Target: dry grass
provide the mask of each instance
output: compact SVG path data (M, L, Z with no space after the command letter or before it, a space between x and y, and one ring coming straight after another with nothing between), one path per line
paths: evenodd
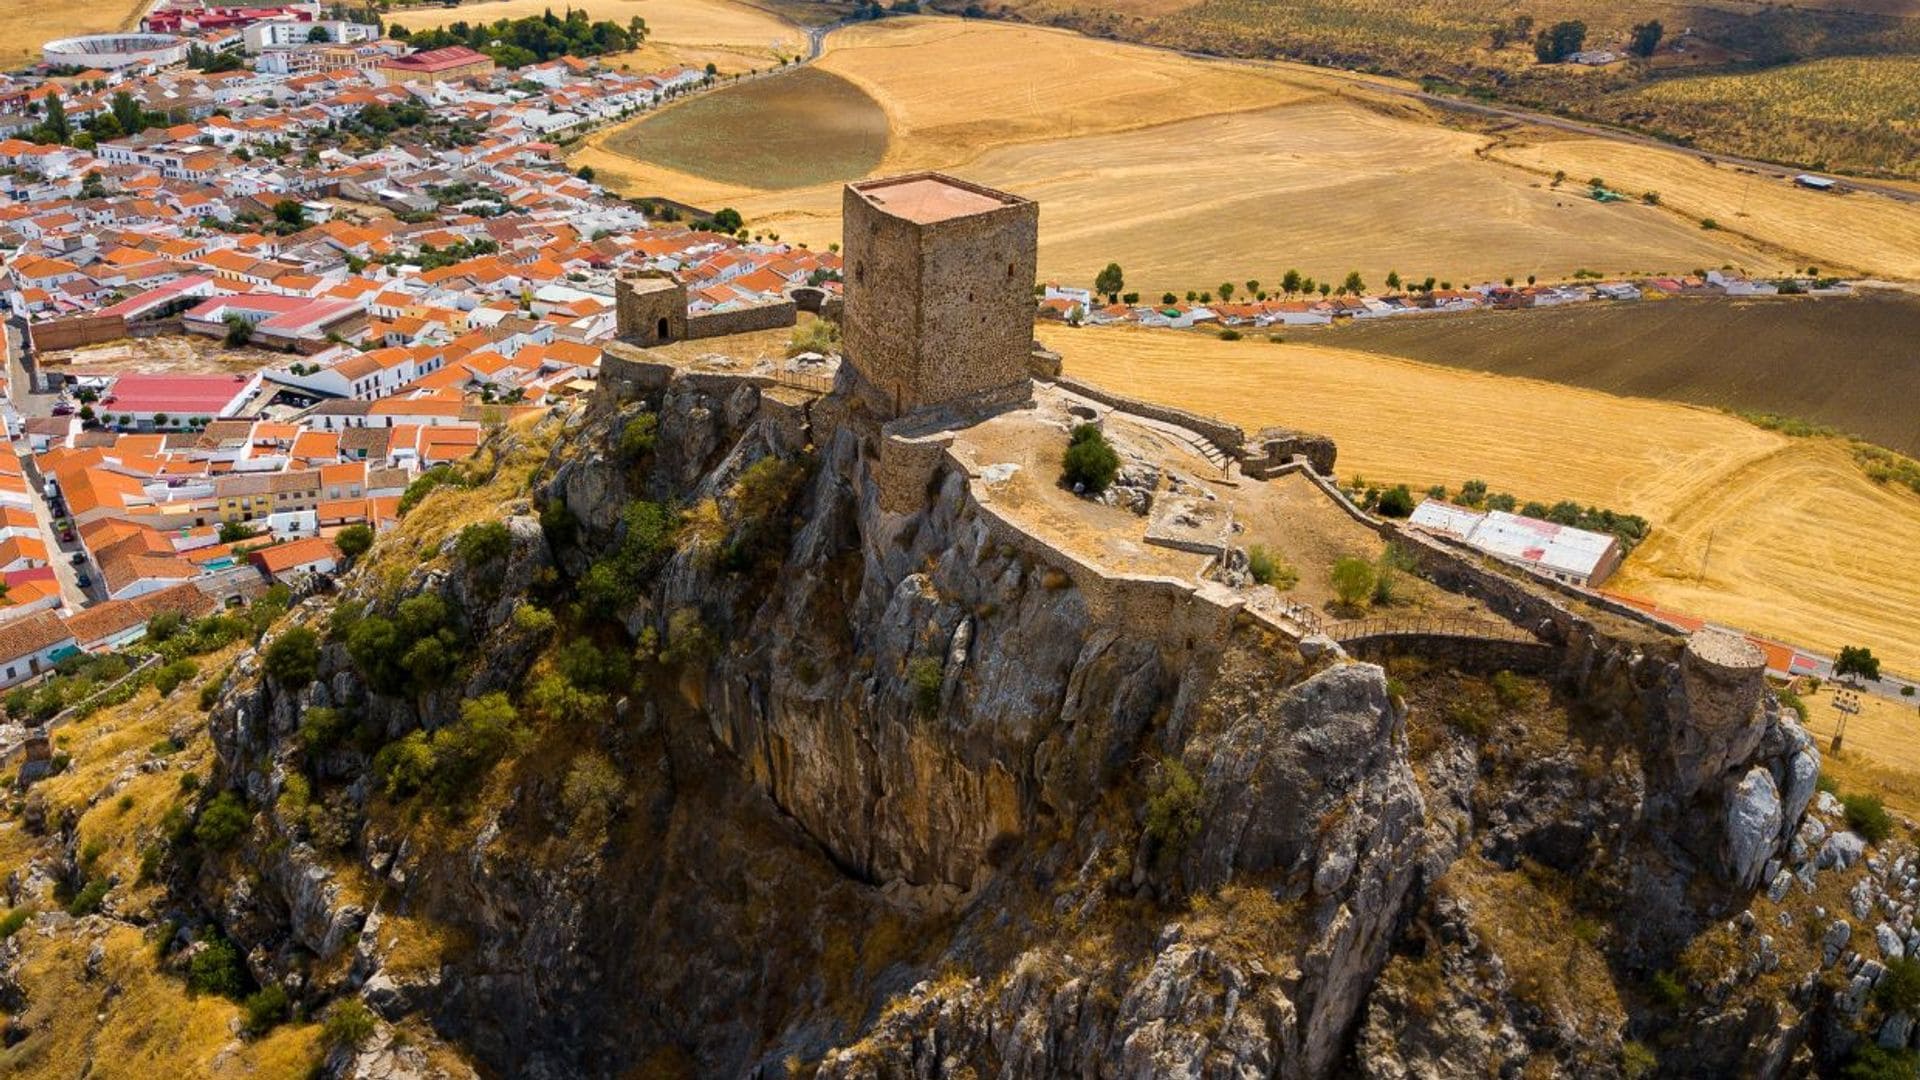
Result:
M1879 56L1823 59L1756 72L1663 81L1605 103L1602 113L1622 112L1674 134L1691 137L1690 145L1767 159L1824 163L1819 167L1913 177L1920 174L1920 98L1911 91L1920 76L1920 56Z
M1896 802L1909 813L1920 818L1920 741L1913 736L1920 727L1920 698L1889 699L1860 694L1861 713L1847 717L1842 753L1837 763L1828 750L1841 715L1833 706L1836 699L1831 687L1823 687L1819 692L1801 695L1810 712L1806 727L1817 740L1829 770L1840 774L1859 771L1870 763L1892 771L1869 785L1886 793L1890 803ZM1842 776L1842 787L1853 787Z
M1721 227L1834 272L1850 270L1903 279L1920 278L1920 208L1866 192L1824 193L1800 189L1786 180L1726 166L1716 166L1683 152L1584 137L1548 138L1494 148L1489 156L1547 175L1559 169L1578 181L1598 176L1617 189L1633 192L1658 191L1663 207L1695 223L1711 217Z
M10 69L38 62L41 57L40 48L46 41L68 36L109 32L134 27L148 0L93 0L87 3L53 5L15 0L0 0L0 23L8 29L7 44L0 44L0 68Z
M604 58L607 64L640 72L677 64L702 66L712 61L723 73L770 66L776 56L797 56L805 50L805 34L786 21L757 7L728 0L574 0L566 6L586 11L591 18L612 20L624 24L635 15L645 20L650 33L643 49ZM447 9L436 5L388 14L387 23L416 28L442 26L456 21L485 22L538 15L556 6L544 0L491 0Z
M1525 499L1570 499L1644 515L1655 529L1609 586L1655 599L1664 605L1828 651L1848 643L1867 643L1896 670L1920 671L1920 577L1913 573L1915 535L1920 535L1920 497L1868 482L1838 441L1789 439L1708 410L1310 346L1271 344L1257 338L1235 342L1162 331L1043 328L1038 336L1063 355L1067 372L1119 390L1229 419L1251 429L1275 423L1328 433L1340 442L1340 475L1426 486L1478 478ZM1712 551L1704 580L1696 580L1709 543Z
M27 950L17 975L28 992L28 1006L20 1018L31 1036L0 1054L0 1074L20 1078L98 1076L289 1077L306 1076L320 1057L318 1024L282 1025L263 1038L245 1041L231 1031L243 1010L222 997L188 995L182 983L156 969L152 947L137 928L101 923L99 932L61 933L45 938L29 929L18 935ZM84 978L85 960L95 939L105 947L100 977Z
M1706 233L1678 215L1640 206L1603 206L1482 158L1483 137L1441 125L1414 105L1381 100L1342 75L1288 66L1207 61L1054 31L994 22L908 18L837 31L820 66L864 89L887 113L893 138L876 174L935 166L1021 192L1042 202L1041 276L1083 282L1112 259L1126 268L1130 287L1150 293L1214 287L1221 279L1274 281L1289 265L1323 278L1358 268L1376 284L1390 270L1445 279L1536 274L1559 278L1580 267L1671 271L1731 263L1763 270L1783 269L1795 260L1764 255L1730 235ZM628 193L670 196L700 206L734 205L754 224L817 247L839 240L839 187L832 183L779 191L700 178L614 153L618 131L591 137L574 158Z

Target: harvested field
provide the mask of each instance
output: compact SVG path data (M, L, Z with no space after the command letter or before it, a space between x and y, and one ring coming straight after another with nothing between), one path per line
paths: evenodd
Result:
M1697 224L1704 218L1780 253L1793 253L1830 272L1850 271L1904 279L1920 279L1920 206L1865 192L1825 193L1798 188L1789 181L1730 166L1717 166L1685 153L1597 138L1544 136L1534 141L1497 146L1488 155L1549 176L1557 169L1578 180L1597 176L1619 191L1660 193L1662 206Z
M1596 303L1523 312L1497 312L1367 321L1331 328L1287 332L1293 340L1500 374L1542 379L1621 395L1653 397L1744 412L1768 412L1823 424L1911 455L1920 455L1920 430L1911 403L1920 400L1920 365L1914 362L1913 342L1920 341L1920 295L1870 290L1852 298L1692 299L1631 303Z
M8 30L5 43L0 43L0 69L13 69L39 62L41 46L47 41L69 36L110 32L133 27L147 6L147 0L93 0L89 3L61 4L30 3L23 0L0 0L0 21Z
M1896 671L1920 671L1920 577L1911 572L1920 552L1920 496L1867 481L1840 441L1791 439L1709 410L1309 345L1276 345L1257 338L1233 342L1158 331L1041 327L1039 337L1063 355L1067 372L1122 391L1226 418L1250 428L1278 423L1327 433L1340 441L1340 475L1425 486L1477 478L1525 499L1570 499L1646 516L1655 529L1609 586L1681 610L1829 652L1849 643L1868 644Z
M1209 62L1034 28L975 21L902 19L835 32L820 67L862 87L886 112L893 136L876 173L937 166L1036 198L1043 204L1041 275L1083 283L1110 260L1122 263L1130 288L1150 293L1214 288L1221 280L1276 280L1289 265L1322 278L1357 269L1377 283L1388 271L1451 278L1537 274L1562 278L1577 268L1676 270L1727 263L1783 269L1790 263L1656 209L1634 205L1604 206L1478 157L1483 137L1437 124L1419 108L1360 94L1341 76L1280 66ZM755 224L819 247L839 239L837 184L768 192L771 183L716 182L715 168L738 174L726 160L695 177L693 156L653 140L646 164L618 151L677 110L592 138L573 160L630 194L662 195L702 206L732 205ZM696 133L728 159L764 135L748 108L727 134ZM777 94L794 74L710 95Z
M756 80L724 92L707 94L642 118L641 122L621 129L606 145L611 152L646 157L660 164L717 181L778 189L847 181L866 175L878 165L887 149L888 121L880 106L858 86L825 70L809 67L775 79ZM741 134L756 129L752 138Z
M793 56L805 53L805 33L778 16L751 5L724 0L574 0L563 7L586 11L591 18L625 23L636 15L646 21L649 39L643 49L604 58L609 65L643 71L676 64L702 66L712 61L723 73L770 66L776 56ZM449 8L433 5L386 14L387 23L416 28L443 26L456 21L478 23L540 15L555 6L545 0L488 0Z

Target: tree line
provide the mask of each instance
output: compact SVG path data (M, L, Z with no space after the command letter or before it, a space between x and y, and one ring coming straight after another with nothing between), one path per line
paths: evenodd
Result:
M422 50L462 45L487 55L502 67L516 68L564 56L591 57L630 51L644 43L648 32L644 19L634 15L625 25L609 20L591 20L585 10L568 9L563 16L556 16L549 7L542 15L498 20L490 24L456 21L444 27L413 30L398 25L391 27L390 36Z

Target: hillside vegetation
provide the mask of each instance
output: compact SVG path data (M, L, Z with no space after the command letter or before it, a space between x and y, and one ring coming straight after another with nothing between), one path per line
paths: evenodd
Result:
M1899 121L1870 133L1848 133L1847 125L1864 126L1914 100L1899 66L1891 72L1868 70L1881 59L1910 60L1920 55L1920 6L1905 0L1868 4L1842 2L1783 5L1726 0L1694 4L1649 0L1614 5L1593 0L1529 0L1516 4L1463 0L1410 4L1381 0L1200 0L1126 0L1088 4L1064 0L1018 0L986 6L955 0L937 0L934 7L957 13L970 9L1079 29L1098 35L1230 56L1280 58L1422 80L1452 91L1625 124L1707 148L1872 175L1920 177L1920 134ZM1584 48L1624 53L1636 25L1661 22L1664 43L1651 60L1617 63L1598 68L1536 63L1534 39L1543 29L1570 20L1585 25ZM1666 90L1663 79L1726 72L1712 82ZM1782 76L1766 68L1820 58L1844 58L1835 66L1803 65Z

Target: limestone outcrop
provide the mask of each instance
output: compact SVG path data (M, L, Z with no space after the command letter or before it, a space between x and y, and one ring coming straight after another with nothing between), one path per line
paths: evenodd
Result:
M1289 641L1255 620L1176 598L1162 585L1099 580L977 503L969 477L925 444L884 431L838 396L797 403L746 377L652 377L637 367L608 387L503 510L509 553L498 564L466 565L447 534L422 549L425 569L401 590L366 572L290 616L322 637L317 681L283 687L248 656L212 714L224 785L264 811L304 774L328 820L258 815L240 856L259 870L244 887L203 877L194 898L248 953L263 980L300 972L307 1006L359 994L384 1022L424 1024L492 1072L530 1076L614 1075L652 1066L716 1075L786 1075L803 1066L825 1076L1326 1075L1352 1066L1355 1045L1379 1076L1435 1076L1543 1052L1574 1072L1622 1047L1628 1009L1543 1040L1531 984L1501 965L1512 944L1488 932L1470 882L1494 875L1590 876L1606 904L1662 914L1607 944L1623 972L1660 964L1793 857L1822 858L1802 826L1819 760L1736 649L1614 638L1591 626L1568 640L1561 672L1500 687L1499 722L1456 720L1450 702L1488 696L1487 681L1448 670L1355 663L1337 648ZM563 663L561 637L630 656L632 678L529 736L537 744L450 810L410 810L387 789L379 748L458 724L465 703L499 690L518 700ZM401 692L330 630L340 610L380 615L428 594L457 616L462 655L442 684ZM603 757L620 785L599 816L583 816L575 776L587 754ZM314 749L299 730L315 708L352 714L363 736ZM410 1061L404 1046L379 1042L336 1063L339 1075L385 1075ZM1413 948L1440 966L1445 1014L1414 1008L1426 977ZM668 545L647 539L660 506L689 522Z

